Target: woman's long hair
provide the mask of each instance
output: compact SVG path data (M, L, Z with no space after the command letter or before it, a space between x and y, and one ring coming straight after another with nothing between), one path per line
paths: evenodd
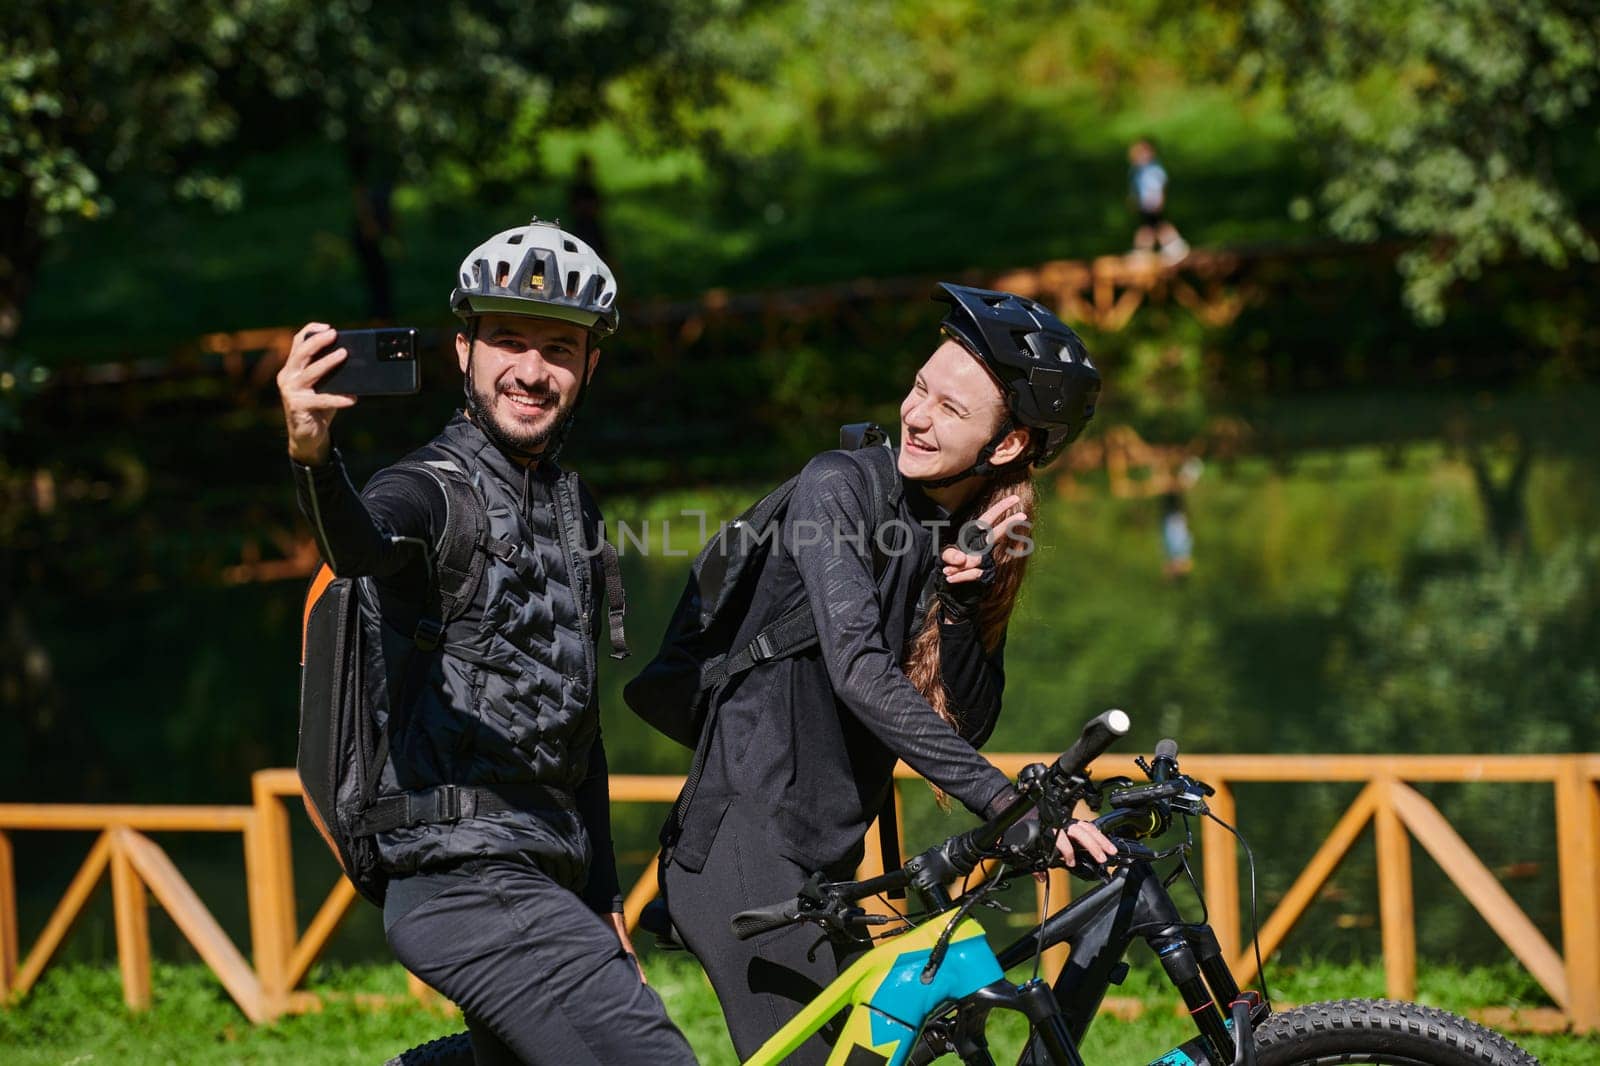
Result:
M940 716L960 733L964 729L960 708L953 708L941 674L940 603L934 598L910 647L905 666L907 677ZM980 600L977 621L984 650L992 653L1002 640L1019 595L1030 557L1027 553L1005 551L1014 542L1008 539L995 547L995 576ZM970 513L980 515L1004 497L1015 494L1020 501L1008 514L1020 511L1028 515L1030 522L1036 519L1036 494L1026 461L995 476L974 499ZM941 806L948 808L948 800L941 789L933 787ZM943 566L937 558L934 566Z

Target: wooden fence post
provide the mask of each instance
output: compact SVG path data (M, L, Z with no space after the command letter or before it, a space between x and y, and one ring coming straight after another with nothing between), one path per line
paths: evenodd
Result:
M125 850L126 829L116 828L110 831L110 861L116 938L126 1006L135 1011L147 1010L151 1005L150 948L148 925L148 901L146 892Z
M1036 884L1036 907L1041 923L1049 917L1046 909L1047 902L1052 913L1064 907L1072 898L1071 876L1067 870L1053 866L1047 873L1047 881ZM1061 943L1045 949L1042 956L1042 977L1053 985L1066 963L1070 949L1069 944Z
M1381 782L1374 818L1375 824L1382 938L1387 994L1390 998L1409 1001L1415 999L1416 965L1414 906L1410 838L1394 807L1395 779L1385 777Z
M17 908L14 857L10 836L0 830L0 1003L9 998L15 985L20 947L17 923Z
M1600 1029L1600 801L1596 778L1600 771L1600 760L1574 755L1563 769L1556 785L1556 805L1563 942L1569 999L1566 1009L1576 1032L1589 1032Z
M658 891L658 869L661 853L658 849L624 899L624 917L625 925L630 937L637 933L640 917L644 908L654 899Z
M1241 947L1239 886L1237 844L1232 835L1211 819L1202 819L1201 824L1201 839L1204 894L1212 926L1225 959L1233 959L1239 955ZM1207 803L1215 816L1230 825L1235 824L1237 815L1235 799L1227 783L1213 782L1216 792Z
M263 1009L269 1018L279 1017L288 1007L291 989L287 971L297 936L297 923L292 862L287 813L279 796L272 790L266 775L272 771L261 771L252 776L253 813L244 835L248 907L251 921L252 955L263 993Z
M881 818L875 818L867 831L863 856L855 875L860 881L884 874L880 829ZM904 861L904 829L902 796L897 782L892 775L890 780L891 796L895 812L896 850ZM895 908L881 896L860 901L860 905L869 913L889 915L895 913Z

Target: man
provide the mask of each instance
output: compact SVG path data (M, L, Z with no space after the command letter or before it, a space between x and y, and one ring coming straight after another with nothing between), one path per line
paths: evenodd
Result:
M386 938L405 967L463 1008L477 1063L693 1063L692 1053L637 967L623 920L611 842L605 755L599 728L594 633L604 578L594 556L602 543L598 510L573 475L563 474L553 461L599 361L598 339L618 326L614 276L592 249L555 225L537 220L488 239L462 263L450 304L465 323L455 340L467 407L418 453L378 473L358 496L330 439L330 422L355 398L315 392L315 384L347 358L330 326L314 322L299 331L279 379L297 494L326 561L339 577L359 577L370 667L363 686L374 717L390 739L378 795L415 797L416 812L375 834L389 883L384 909ZM484 509L483 576L430 652L411 639L437 590L432 571L451 517L447 475L465 479Z

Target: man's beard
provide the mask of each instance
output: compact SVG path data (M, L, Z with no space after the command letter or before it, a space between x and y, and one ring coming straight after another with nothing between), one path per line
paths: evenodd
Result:
M552 415L538 426L527 428L519 426L507 427L496 419L494 410L495 390L484 394L471 375L470 365L466 391L467 407L472 420L502 451L528 458L539 453L553 438L557 438L573 414L573 406L557 397L557 405ZM548 394L534 396L541 400Z

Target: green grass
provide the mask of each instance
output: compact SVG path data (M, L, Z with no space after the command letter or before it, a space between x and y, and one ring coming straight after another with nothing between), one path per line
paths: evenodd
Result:
M422 1007L405 997L403 974L396 966L318 967L310 986L325 997L323 1010L252 1027L226 997L213 977L201 967L157 964L154 974L154 1006L148 1013L132 1014L123 1009L115 970L77 965L51 970L27 1000L0 1015L0 1052L8 1066L168 1066L327 1066L378 1063L402 1049L460 1029L459 1018ZM1097 1020L1082 1048L1090 1066L1145 1063L1191 1036L1193 1031L1175 1008L1176 996L1152 968L1136 967L1117 994L1139 999L1145 1010L1135 1022L1105 1016ZM682 956L655 956L648 962L651 978L705 1066L734 1066L735 1061L713 993L695 962ZM1419 975L1419 1001L1453 1011L1526 1002L1528 980L1511 967L1465 970L1429 968ZM1274 994L1289 1002L1382 994L1382 972L1370 966L1318 964L1277 970ZM1578 1037L1524 1037L1517 1041L1551 1066L1600 1066L1600 1042ZM1012 1026L994 1034L1001 1062L1015 1055L1022 1033ZM388 997L380 1007L364 997Z

